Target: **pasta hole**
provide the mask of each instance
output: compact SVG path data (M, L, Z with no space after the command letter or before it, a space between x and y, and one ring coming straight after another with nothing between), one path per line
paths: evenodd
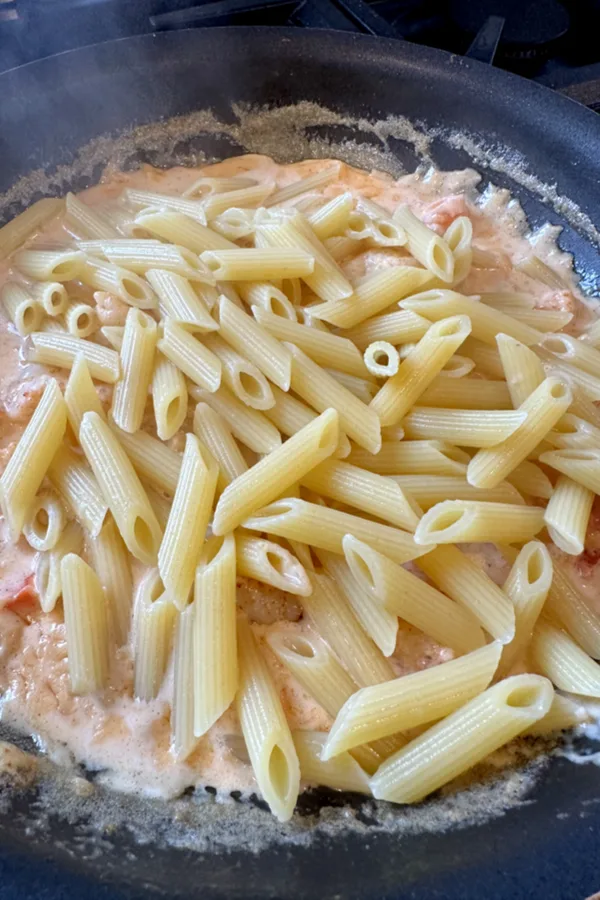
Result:
M135 540L139 548L146 554L153 554L155 550L155 544L152 532L148 523L141 516L137 516L134 523L133 532Z
M448 248L444 247L444 245L436 241L433 245L431 255L432 261L434 265L444 272L450 268L450 261L449 256L451 255Z
M381 235L385 238L390 239L394 239L398 237L397 231L392 224L383 222L379 222L378 225L378 229Z
M285 562L282 555L274 550L267 550L266 557L268 564L281 576L285 576Z
M57 290L52 290L49 295L49 303L52 308L57 310L61 306L63 301L63 297L61 293Z
M57 263L53 268L54 275L68 277L72 273L74 269L73 262L70 260L65 260L65 261Z
M505 701L507 707L525 709L529 707L535 706L539 698L539 691L537 687L533 685L525 685L516 688L507 694Z
M365 232L369 231L367 223L362 215L358 213L351 213L348 221L349 227L352 231L359 232Z
M373 574L367 563L361 555L354 550L351 553L352 559L360 573L366 581L370 589L374 590L376 586Z
M82 331L87 329L91 323L90 315L86 312L81 312L77 317L76 325L78 330Z
M455 319L448 322L440 323L440 326L438 330L438 335L441 337L449 337L460 333L463 329L463 322L459 319Z
M388 352L382 349L374 350L373 357L373 361L378 365L383 367L387 367L390 363Z
M575 449L571 449L568 451L557 451L562 454L563 454L565 458L572 461L589 462L598 462L598 456L595 451L582 449L579 450Z
M463 464L468 464L470 458L466 452L457 447L450 445L446 445L440 450L446 458L451 461Z
M440 512L433 521L429 529L430 532L442 532L458 524L465 514L465 510L449 510Z
M277 316L285 318L289 318L289 312L287 306L280 298L276 297L270 297L270 309L273 314Z
M287 797L290 787L290 773L287 758L279 745L275 745L271 752L268 765L269 779L277 795L283 799Z
M567 343L559 336L552 335L554 336L547 337L544 341L544 345L546 349L555 354L567 354L569 349Z
M220 269L221 265L218 259L211 255L206 255L204 261L207 266L212 272L216 272Z
M148 596L150 603L156 602L163 594L165 589L163 583L161 579L157 577L153 580Z
M264 394L263 387L262 385L255 376L248 372L240 371L238 374L238 378L242 391L254 400L259 400L263 398Z
M308 640L300 636L295 636L289 635L284 638L283 642L286 649L291 652L297 655L307 659L315 658L316 654L314 648Z
M166 413L167 426L170 428L179 420L181 409L181 397L175 397L168 402Z
M567 396L569 389L567 385L562 382L556 382L551 386L550 390L550 394L552 398L557 400L565 398Z
M47 535L49 524L49 516L47 510L42 506L38 511L33 520L32 527L35 534L38 539L41 540L45 539Z
M542 576L544 566L542 554L540 550L537 548L531 553L527 562L527 578L530 585L535 584Z
M130 278L125 277L121 280L121 284L123 291L133 298L138 300L145 299L146 293L142 285Z
M30 305L25 307L22 316L22 322L25 327L30 327L34 325L36 320L36 311L34 306Z

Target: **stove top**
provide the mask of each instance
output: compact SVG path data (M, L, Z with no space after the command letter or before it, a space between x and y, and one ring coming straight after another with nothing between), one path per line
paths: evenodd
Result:
M493 64L558 90L600 112L600 46L597 39L600 23L600 0L0 0L0 71L59 52L110 39L169 29L205 27L216 25L289 25L305 28L325 28L368 33L435 47Z

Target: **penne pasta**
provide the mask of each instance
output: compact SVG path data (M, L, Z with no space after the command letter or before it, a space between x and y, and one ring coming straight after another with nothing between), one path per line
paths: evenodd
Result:
M236 176L229 178L202 176L191 185L182 195L187 198L217 194L238 190L254 186L257 182L253 179L240 176Z
M160 352L198 386L212 392L217 391L221 383L222 373L222 366L220 360L200 341L187 331L180 324L169 318L165 318L163 336L158 341L157 346Z
M571 413L567 413L561 418L552 431L544 439L558 449L579 448L591 448L600 446L600 428L582 418Z
M533 633L530 650L533 663L537 670L551 680L554 685L560 689L582 696L600 698L600 665L591 658L566 632L542 618L537 624Z
M359 324L344 331L344 337L351 341L363 352L372 343L382 340L390 343L394 346L418 341L424 336L430 326L430 321L407 310L395 310L363 321Z
M238 670L236 608L236 541L232 533L224 537L214 537L208 540L199 559L195 576L194 599L195 615L193 623L194 658L193 683L193 711L194 734L199 737L205 734L233 702L238 686Z
M454 256L447 242L428 227L414 214L406 204L400 204L394 212L393 217L394 221L403 228L406 234L408 248L411 254L435 276L445 283L452 283L454 279L454 271L455 261Z
M225 421L235 438L254 452L263 454L268 453L280 446L282 442L280 433L263 412L248 407L240 401L234 395L224 384L214 393L195 387L190 388L191 395L195 401L203 401L217 414Z
M55 281L61 283L74 280L80 278L85 262L85 255L79 251L67 250L46 251L42 250L29 249L18 252L14 257L14 264L18 270L26 276L36 281Z
M54 333L36 332L30 335L30 344L24 348L27 361L62 368L71 369L78 355L82 353L87 363L91 377L112 384L118 380L120 372L119 355L112 349L62 333Z
M328 760L365 743L444 718L483 692L491 682L500 659L501 645L492 643L457 659L380 684L362 688L349 698L339 712L323 746L323 759Z
M494 502L485 502L474 500L446 500L435 505L421 518L415 532L415 541L419 544L450 544L472 542L512 542L526 541L534 537L544 526L544 509L540 507Z
M415 349L401 364L397 374L386 381L370 404L384 426L397 424L415 403L421 393L431 384L433 380L470 332L470 322L466 316L458 316L433 324Z
M113 226L108 218L100 211L86 204L72 193L68 192L65 199L66 211L66 223L70 230L74 229L76 236L80 238L108 240L119 236L117 229Z
M558 557L554 556L553 561L553 578L546 602L546 608L549 614L560 623L589 656L600 660L600 616L586 597L575 586L567 574L567 570Z
M64 556L71 553L79 555L83 548L83 532L77 522L72 521L67 524L54 548L48 552L40 553L36 563L34 584L40 600L40 606L43 612L48 613L54 609L62 593L61 563Z
M584 552L585 538L594 499L594 493L591 489L580 484L565 475L561 475L557 481L545 511L544 518L550 538L559 549L568 554L576 556Z
M277 190L270 196L265 204L266 207L286 204L290 200L305 193L312 191L317 188L321 188L333 181L337 179L340 173L340 163L324 168L312 175L300 179Z
M105 687L108 679L109 669L109 637L106 601L98 578L88 564L76 554L69 553L61 560L61 578L69 674L72 694L89 694Z
M0 507L8 528L9 540L16 542L21 532L29 510L47 472L50 463L61 443L67 424L66 404L56 381L50 380L46 384L42 395L33 414L21 436L0 478Z
M177 761L186 760L197 746L198 740L194 733L194 683L195 665L194 642L194 624L196 612L195 605L191 603L187 608L179 613L176 618L173 655L174 659L173 694L171 710L172 748Z
M237 575L253 579L264 584L270 585L288 593L303 596L311 592L312 588L305 569L295 556L279 544L240 531L236 537Z
M384 441L379 452L373 454L359 448L353 448L346 461L354 465L382 475L441 475L466 476L467 465L470 458L466 452L445 442L437 441L408 441L404 442Z
M201 202L188 199L184 196L166 194L159 192L153 192L131 188L126 188L121 197L126 203L136 207L144 207L157 212L164 210L175 210L206 225L206 216Z
M322 785L334 790L370 794L369 780L365 771L361 766L350 754L342 753L332 760L322 761L321 756L327 735L320 731L293 731L293 739L299 761L301 777L303 782L314 785Z
M64 313L69 303L69 296L64 285L59 282L42 282L38 283L34 283L29 289L32 295L41 306L48 316L56 317Z
M33 204L0 228L0 258L5 259L13 253L48 222L60 214L64 209L65 203L64 199L50 198L42 198Z
M391 377L397 373L400 363L400 358L397 350L390 344L384 341L378 341L370 344L364 352L364 364L371 375L378 377Z
M77 302L73 301L68 304L64 313L64 322L68 333L78 338L86 338L95 333L98 329L100 324L96 310L88 304L84 302Z
M112 428L138 475L147 480L154 488L163 491L171 496L175 493L181 466L181 455L147 433L140 431L132 435L117 428Z
M567 383L557 378L547 377L523 403L518 410L527 412L527 418L512 435L492 448L480 450L469 463L467 471L467 480L476 487L494 487L507 477L516 466L525 460L528 455L552 428L566 411L571 403L572 395Z
M427 634L443 646L448 646L458 653L467 653L483 644L483 634L472 615L434 588L351 534L347 534L343 540L344 555L354 577L366 592L389 611Z
M498 334L496 340L504 374L514 407L518 408L545 379L544 368L538 356L524 344L505 334Z
M517 489L507 482L503 482L494 489L484 489L476 488L469 484L464 476L454 475L396 475L391 478L421 509L427 511L437 504L447 500L469 501L474 500L497 503L517 504L523 502L522 498Z
M504 593L512 600L515 611L515 633L511 642L504 647L499 669L499 675L505 675L524 652L529 644L537 621L545 603L553 578L552 560L545 546L539 541L532 541L524 545L519 553L503 586Z
M200 259L218 281L265 281L283 278L304 277L308 276L314 271L315 261L312 254L301 249L287 249L284 253L281 248L267 247L265 248L242 248L206 251L201 254Z
M186 381L181 371L169 360L157 351L154 358L154 365L150 384L157 434L160 440L167 441L175 435L183 425L187 415L188 403L188 394Z
M129 554L113 518L109 515L98 535L90 538L89 545L94 568L101 584L106 602L111 631L118 648L127 643L130 631L133 602L133 585Z
M207 306L199 296L188 279L175 272L157 269L148 270L147 279L157 294L159 311L163 317L176 323L187 331L201 334L217 330L218 325L211 317Z
M142 309L152 309L157 307L157 298L146 280L127 268L115 265L102 259L86 255L83 267L77 276L83 283L97 290L111 293L127 304Z
M256 307L273 316L288 319L293 322L297 322L297 313L295 308L284 292L268 282L239 282L238 289L240 294L246 304L251 308ZM290 281L297 282L297 278Z
M42 552L52 550L57 544L66 525L66 520L64 510L58 498L52 493L48 491L44 491L36 496L32 505L29 509L23 528L23 534L29 545L35 550Z
M68 420L74 434L78 436L82 418L85 412L92 411L97 413L101 418L105 418L104 411L90 374L88 365L83 354L79 354L76 358L66 385L64 397L67 408Z
M300 769L290 730L275 686L265 661L261 655L249 624L245 618L240 617L238 624L239 658L240 673L236 704L241 727L259 789L274 815L282 822L291 818L295 806L299 788Z
M313 212L307 215L308 222L318 239L322 241L332 237L342 235L348 225L354 202L352 194L348 191L333 198L319 207Z
M553 490L552 484L544 471L537 465L531 461L525 460L509 473L507 477L507 482L515 488L521 494L529 497L547 499L551 497ZM477 490L483 490L478 487Z
M371 791L376 798L401 803L416 802L470 768L540 720L550 709L553 698L552 686L547 679L534 675L517 675L490 688L412 741L386 761L371 780Z
M544 335L539 345L554 357L596 378L600 378L600 351L571 335L563 334Z
M511 398L505 382L465 378L454 380L445 377L443 368L440 373L431 384L418 398L419 405L429 407L457 408L470 409L500 409L507 410L512 408Z
M5 311L18 333L23 336L39 330L43 320L44 310L41 305L24 286L16 282L6 282L0 292L0 301Z
M176 608L164 594L158 570L150 568L139 583L134 602L133 649L134 647L134 696L141 701L149 701L155 698L159 691L164 677L172 646L174 625L176 620Z
M339 554L343 553L342 541L345 534L352 534L401 564L427 552L429 548L416 546L412 535L399 529L361 518L357 516L296 498L284 498L263 508L242 523L245 528L286 538Z
M493 410L443 409L415 406L402 422L407 439L428 440L440 440L472 447L492 447L509 437L525 420L527 416L525 412L505 410Z
M144 276L149 269L156 269L174 272L192 281L198 281L214 286L214 278L204 262L193 252L184 248L151 239L119 239L112 241L91 241L78 243L79 248L88 253L101 255L107 258L111 264L140 276Z
M63 444L52 459L47 474L50 481L65 505L93 539L98 536L108 511L108 506L96 478L82 457Z
M217 485L217 492L221 494L225 487L246 471L248 466L224 419L206 403L199 403L196 407L193 422L193 429L195 434L206 447L218 464L219 470Z
M224 193L215 193L208 196L203 202L203 206L208 222L232 207L238 207L242 208L249 207L253 208L262 206L273 190L272 185L268 184L256 184L252 186L235 190L230 190Z
M205 251L227 249L236 249L235 244L196 217L198 212L194 203L191 211L189 206L178 210L174 208L149 208L144 210L136 216L135 223L160 239L172 242L199 255Z
M135 433L141 426L153 372L157 335L156 323L151 317L137 309L131 308L127 314L122 346L120 350L120 361L121 375L113 390L111 413L112 419L120 429L129 433Z
M551 467L580 485L596 494L600 493L600 447L587 449L580 449L570 448L545 452L540 455L539 462Z
M128 549L136 558L147 565L151 565L155 562L161 537L161 530L153 510L132 464L117 437L103 420L95 412L85 412L80 428L80 443L96 477L98 483Z
M418 566L437 588L461 606L466 608L494 639L506 645L513 639L515 631L515 615L513 605L506 595L478 565L458 548L450 545L441 545L420 559Z
M204 344L222 363L222 380L240 401L253 409L264 410L274 405L274 397L268 381L259 369L234 350L218 335L207 335L204 339Z
M560 731L573 728L589 721L589 714L584 706L556 693L549 711L545 716L523 733L528 736L545 736Z
M165 595L180 611L186 608L194 579L194 575L202 547L205 541L207 529L212 511L218 472L217 464L195 435L188 433L177 485L169 517L158 553L158 568L165 591Z

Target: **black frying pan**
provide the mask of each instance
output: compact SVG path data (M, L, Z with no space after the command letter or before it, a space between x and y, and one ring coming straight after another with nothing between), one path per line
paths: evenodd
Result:
M224 122L233 122L232 101L282 106L306 99L348 116L354 123L315 126L313 135L335 141L334 154L365 161L365 153L338 143L347 137L370 149L370 160L380 160L381 143L369 126L355 124L360 117L373 121L400 114L441 132L429 142L430 155L442 169L474 166L495 183L509 188L521 201L533 225L549 220L566 227L560 245L572 251L590 290L599 271L596 226L600 226L600 121L595 115L545 89L483 65L410 44L329 32L234 28L137 37L67 53L0 75L0 192L38 168L50 173L50 179L32 178L7 197L1 211L5 220L38 195L83 187L97 179L107 158L129 167L147 161L161 166L189 160L198 152L213 160L245 150L228 128L206 132L185 124L135 132L122 142L102 144L78 159L78 150L100 135L117 136L135 127L211 107ZM172 897L235 898L438 898L462 900L540 898L547 900L580 900L600 888L599 823L600 774L594 765L576 766L556 758L530 795L531 802L476 828L399 838L369 832L316 840L311 846L276 848L263 855L221 852L205 855L153 846L136 847L124 833L106 834L103 849L92 859L83 851L81 823L66 822L59 808L43 830L31 828L36 809L29 796L16 801L16 814L0 815L0 898L136 898L156 892ZM411 170L420 162L412 143L390 137L382 167ZM446 133L460 130L495 149L488 156ZM285 133L275 150L280 159L289 159L297 148ZM263 142L272 150L273 128L253 138L252 150ZM323 148L313 144L304 151L322 155Z

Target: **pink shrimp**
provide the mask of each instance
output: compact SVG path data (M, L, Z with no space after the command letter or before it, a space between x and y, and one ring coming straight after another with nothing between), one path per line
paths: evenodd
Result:
M420 217L424 223L437 232L442 234L453 221L460 216L469 215L470 210L463 194L456 194L434 201L424 208Z
M106 292L98 291L94 293L94 299L96 303L96 310L102 326L124 326L129 307L126 304L113 294Z

